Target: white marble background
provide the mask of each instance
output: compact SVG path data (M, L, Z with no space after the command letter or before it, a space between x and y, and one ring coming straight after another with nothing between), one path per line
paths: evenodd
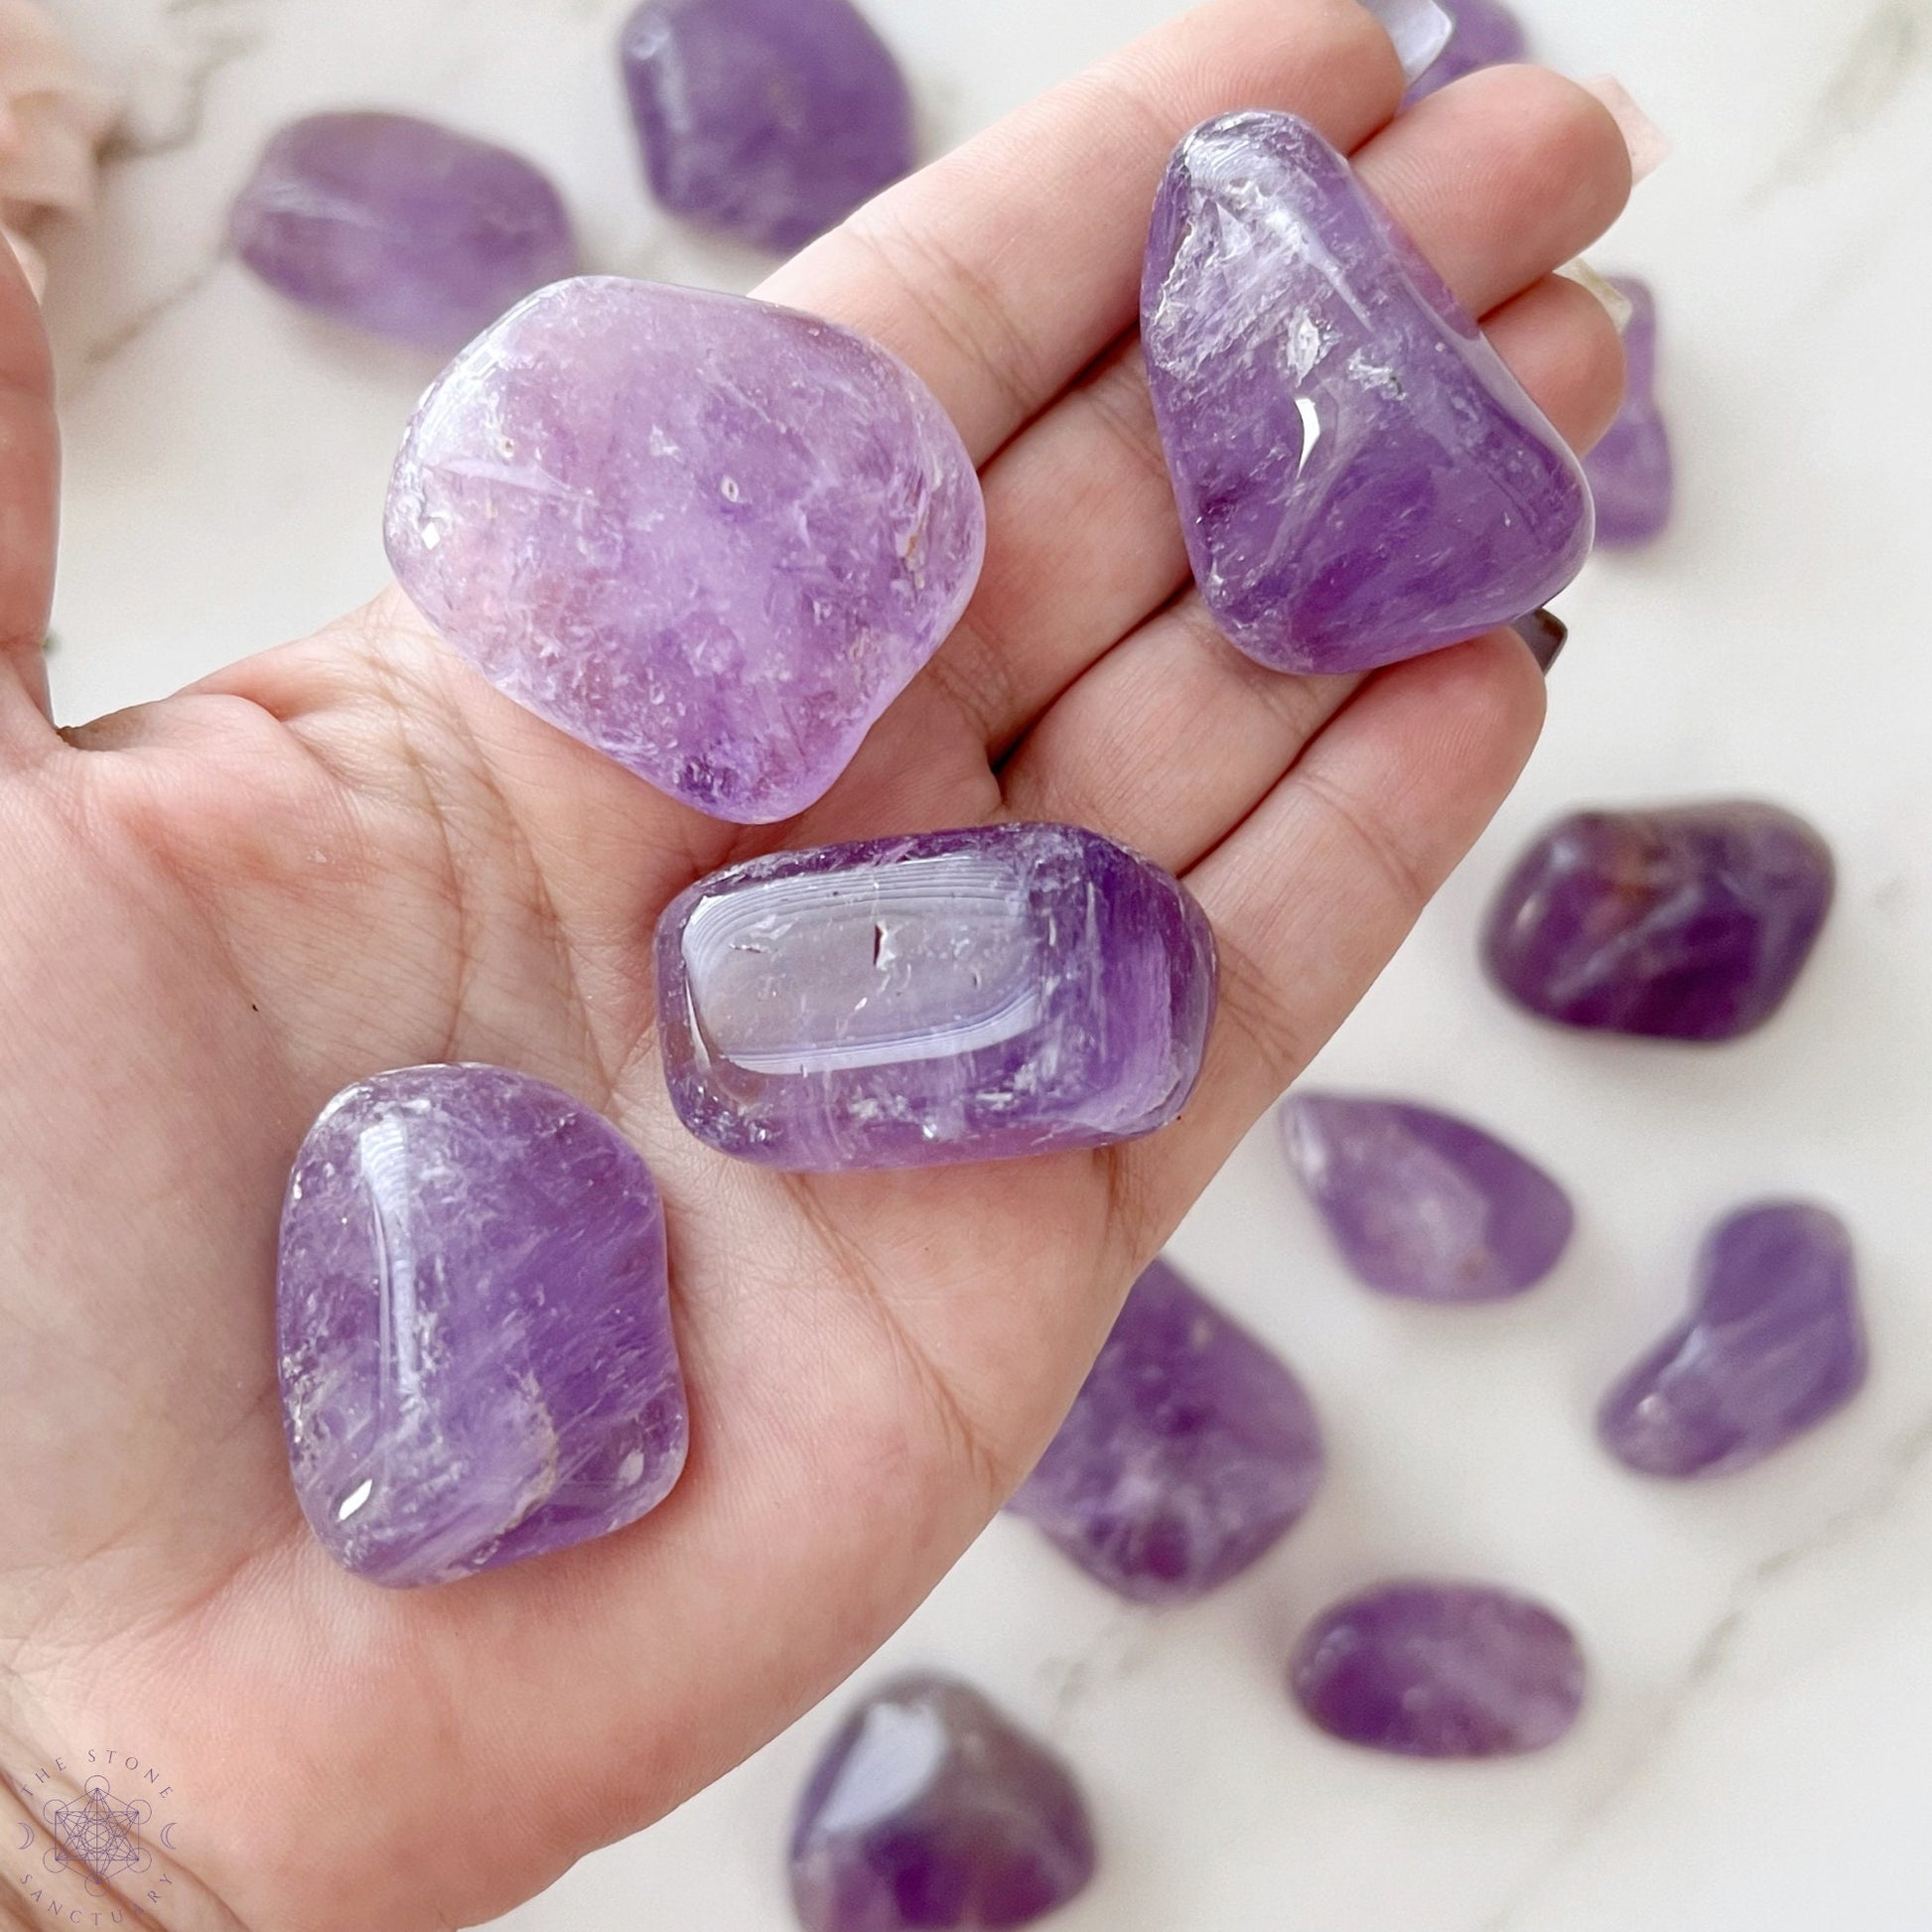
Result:
M1536 1149L1582 1197L1584 1235L1552 1285L1507 1310L1437 1314L1371 1301L1331 1261L1263 1131L1235 1160L1175 1244L1200 1280L1294 1358L1319 1397L1335 1470L1311 1517L1260 1571L1205 1606L1157 1618L1116 1605L1015 1523L998 1523L872 1670L924 1661L969 1673L1078 1760L1105 1840L1102 1879L1056 1923L1070 1932L1927 1932L1932 1890L1932 0L1531 0L1541 50L1579 72L1618 72L1678 143L1599 259L1651 273L1666 305L1666 391L1683 458L1684 515L1671 538L1641 558L1598 561L1561 606L1576 634L1554 680L1550 735L1518 797L1317 1071L1462 1106ZM262 138L287 116L328 105L384 103L440 113L530 150L566 185L597 266L745 285L757 270L669 230L640 194L612 62L614 0L56 0L72 31L135 103L96 220L54 241L51 314L67 387L67 546L52 675L65 719L157 695L236 654L302 632L376 588L378 499L398 432L429 367L309 326L251 284L220 249L223 207ZM1557 1036L1504 1010L1477 978L1471 936L1487 890L1538 821L1570 803L1744 790L1783 799L1822 824L1844 860L1843 905L1792 1008L1758 1040L1709 1053ZM1855 1411L1758 1473L1693 1492L1633 1481L1593 1450L1587 1421L1596 1391L1679 1309L1700 1228L1740 1197L1788 1189L1837 1201L1861 1237L1877 1368ZM1503 1579L1559 1602L1587 1634L1594 1703L1574 1740L1547 1757L1501 1768L1422 1768L1351 1752L1310 1731L1278 1691L1293 1633L1326 1598L1382 1573L1417 1569ZM593 1858L506 1923L522 1932L775 1932L789 1924L781 1862L791 1798L836 1712L827 1708L655 1831ZM870 0L917 79L934 146L952 141L1171 10L1170 0Z

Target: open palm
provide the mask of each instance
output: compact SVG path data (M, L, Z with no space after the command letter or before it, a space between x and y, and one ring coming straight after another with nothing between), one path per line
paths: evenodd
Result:
M1615 408L1621 357L1602 308L1549 271L1596 237L1628 193L1628 162L1613 122L1586 92L1528 69L1477 74L1390 126L1402 83L1386 37L1353 0L1213 0L905 184L778 273L764 292L885 341L932 384L983 465L991 524L988 574L959 633L875 731L849 774L801 822L752 833L697 817L500 698L448 653L398 595L167 701L60 735L47 722L37 646L52 567L53 421L37 318L13 277L0 339L0 624L12 647L0 694L6 915L0 926L1 1633L8 1645L0 1762L43 1765L101 1738L165 1765L181 1825L164 1924L401 1931L475 1923L533 1893L585 1851L657 1817L820 1697L914 1607L1030 1465L1069 1401L1128 1286L1246 1129L1347 1013L1498 803L1535 740L1543 696L1529 653L1505 632L1359 682L1268 675L1221 642L1192 594L1131 331L1145 216L1171 144L1196 119L1242 105L1293 107L1347 149L1567 435L1586 442ZM693 1404L692 1461L658 1512L608 1541L428 1592L388 1593L335 1570L308 1537L289 1486L275 1381L271 1308L279 1194L304 1129L338 1087L380 1068L449 1058L498 1061L558 1083L611 1115L645 1153L667 1199L675 1316ZM1000 815L1080 820L1183 875L1216 925L1225 991L1202 1086L1175 1126L1133 1147L990 1168L797 1177L728 1164L685 1136L669 1114L654 1053L648 944L658 909L697 876L765 846L981 822Z

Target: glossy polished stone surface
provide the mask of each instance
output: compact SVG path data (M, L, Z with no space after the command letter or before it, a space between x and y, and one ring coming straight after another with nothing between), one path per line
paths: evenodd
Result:
M1008 1507L1034 1523L1089 1576L1127 1598L1150 1603L1187 1602L1210 1592L1256 1564L1300 1520L1319 1487L1324 1461L1319 1428L1306 1392L1287 1364L1200 1295L1166 1262L1157 1260L1138 1281L1061 1430Z
M1592 513L1581 467L1446 287L1358 183L1345 160L1306 123L1284 113L1244 112L1204 123L1179 144L1157 201L1143 287L1143 339L1154 402L1197 584L1226 636L1260 663L1294 671L1350 672L1416 655L1504 624L1545 603L1574 577L1591 548Z
M1657 400L1657 309L1654 293L1646 282L1622 275L1611 281L1632 307L1623 338L1627 370L1624 405L1608 431L1584 462L1597 509L1597 545L1609 548L1637 547L1657 539L1669 525L1675 505L1675 463L1670 434Z
M283 295L320 315L435 352L450 353L532 290L575 273L580 259L568 216L554 186L522 156L421 118L391 113L339 111L302 119L272 137L230 212L230 237L240 260Z
M1670 1477L1717 1476L1752 1466L1836 1413L1863 1386L1868 1364L1850 1233L1834 1211L1807 1202L1766 1202L1739 1210L1715 1227L1702 1252L1692 1310L1607 1395L1598 1416L1599 1436L1615 1457L1641 1473Z
M455 362L421 404L396 464L386 521L387 552L406 592L453 646L502 692L699 811L744 823L785 819L817 799L844 769L872 724L950 633L978 579L986 531L979 480L952 424L915 375L883 349L829 323L742 298L602 277L558 284L515 309Z
M1747 800L1640 810L1581 812L1559 822L1533 844L1506 880L1488 916L1483 945L1488 972L1502 990L1534 1012L1571 1027L1697 1041L1729 1040L1764 1026L1788 997L1822 930L1835 895L1835 871L1830 850L1810 825L1778 808Z
M1437 1759L1496 1757L1530 1752L1553 1745L1572 1728L1583 1707L1587 1673L1582 1651L1568 1625L1543 1605L1509 1591L1469 1584L1405 1581L1378 1586L1330 1608L1305 1634L1291 1668L1291 1689L1307 1715L1322 1729L1345 1741L1396 1754Z
M911 169L914 159L912 103L900 69L875 31L848 0L644 0L623 28L621 49L624 80L652 191L663 207L688 219L768 249L790 252L832 227L863 203Z
M771 1167L808 1170L924 1166L1099 1146L1152 1132L1177 1115L1196 1081L1216 999L1216 956L1205 915L1174 879L1097 834L1058 825L1010 824L771 855L701 880L662 914L656 948L660 1042L671 1099L686 1128L721 1152Z
M1387 1294L1445 1305L1490 1302L1520 1294L1545 1279L1565 1253L1575 1229L1575 1211L1565 1190L1535 1164L1489 1133L1459 1118L1416 1105L1360 1096L1299 1091L1284 1104L1279 1118L1289 1159L1348 1265L1369 1286Z
M314 1532L339 1564L382 1586L436 1584L599 1537L642 1517L672 1489L686 1458L687 1414L668 1302L663 1218L656 1187L638 1155L607 1121L554 1087L502 1068L458 1063L391 1071L345 1089L324 1110L294 1166L282 1218L277 1298L280 1378L295 1490Z
M901 1680L867 1697L836 1735L803 1792L791 1847L790 1877L795 1911L806 1932L911 1932L912 1928L1002 1928L1028 1925L1060 1907L1087 1886L1097 1863L1093 1833L1080 1791L1061 1762L1011 1723L980 1693L956 1681L921 1675Z
M1527 55L1527 39L1519 18L1500 0L1442 0L1453 23L1453 31L1441 55L1412 84L1405 104L1410 104L1473 71L1493 66L1521 62Z

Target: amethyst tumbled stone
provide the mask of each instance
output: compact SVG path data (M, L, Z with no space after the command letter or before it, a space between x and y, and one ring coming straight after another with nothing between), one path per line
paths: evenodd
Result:
M561 283L527 300L469 348L430 391L409 430L390 484L387 551L405 591L454 647L499 690L699 811L747 823L784 819L816 800L842 771L873 723L938 647L963 610L981 570L986 520L975 468L942 408L912 373L885 350L827 322L746 299L600 276Z
M568 217L556 190L532 164L513 152L412 116L379 112L333 112L302 119L274 135L230 212L230 234L239 258L281 294L332 319L435 352L448 354L535 288L575 273L580 261Z
M1208 606L1231 642L1267 666L1298 671L1351 672L1412 656L1507 623L1543 604L1574 577L1591 548L1591 507L1580 465L1444 284L1359 184L1344 158L1307 124L1284 113L1242 112L1204 123L1179 144L1157 200L1143 288L1143 338L1153 397L1195 576Z
M1284 1362L1197 1293L1164 1261L1157 1260L1139 1280L1062 1427L1009 1508L1032 1521L1087 1574L1127 1598L1148 1603L1181 1602L1203 1596L1257 1563L1302 1518L1320 1483L1324 1458L1318 1426L1305 1389Z
M640 1518L668 1494L685 1462L687 1414L668 1302L663 1218L656 1188L640 1157L607 1121L564 1093L521 1073L460 1063L389 1071L343 1091L310 1130L295 1165L282 1217L277 1296L279 1375L296 1493L313 1530L337 1562L376 1583L397 1587L438 1583L598 1537Z
M1502 991L1547 1019L1577 1028L1697 1041L1729 1040L1766 1024L1788 996L1814 947L1833 901L1835 871L1830 849L1809 824L1784 810L1746 800L1668 808L1582 812L1562 820L1536 841L1506 880L1488 916L1483 946L1488 970Z
M1410 87L1406 102L1411 103L1480 69L1524 60L1528 41L1519 19L1501 0L1441 0L1453 21L1453 30L1444 51Z
M978 1161L1107 1144L1152 1132L1177 1115L1197 1079L1216 995L1215 949L1205 915L1173 878L1097 834L1060 825L1009 824L771 855L700 880L664 911L655 943L660 1042L671 1099L686 1128L738 1159L790 1170L868 1169Z
M1827 1208L1804 1202L1766 1202L1739 1210L1719 1224L1704 1246L1692 1311L1614 1386L1598 1413L1599 1436L1617 1459L1641 1473L1670 1477L1718 1476L1749 1467L1842 1409L1864 1384L1867 1362L1851 1238L1842 1220Z
M1291 1667L1291 1689L1304 1710L1320 1728L1345 1741L1398 1754L1428 1758L1486 1758L1547 1748L1568 1733L1582 1710L1587 1672L1575 1635L1559 1617L1537 1602L1505 1590L1467 1584L1406 1580L1373 1587L1328 1609L1305 1634Z
M869 1695L835 1736L802 1795L789 1857L793 1903L805 1932L971 1932L1028 1925L1058 1908L1089 1884L1097 1862L1093 1833L1081 1793L1063 1763L1012 1724L983 1695L958 1681L916 1675Z
M813 239L911 168L914 157L912 109L906 83L891 53L849 0L644 0L624 26L621 47L624 80L652 191L662 206L683 217L769 249L789 251Z
M1446 1305L1481 1303L1518 1295L1543 1280L1561 1259L1575 1229L1575 1212L1566 1191L1536 1165L1489 1133L1459 1118L1408 1103L1308 1091L1291 1097L1280 1112L1284 1143L1293 1166L1349 1266L1368 1285L1387 1294Z
M1654 294L1646 283L1631 277L1616 277L1612 284L1631 304L1631 316L1624 333L1626 382L1624 402L1613 424L1584 462L1597 509L1596 542L1602 548L1638 547L1659 537L1669 524L1675 502L1675 465L1671 439L1656 396L1657 315Z

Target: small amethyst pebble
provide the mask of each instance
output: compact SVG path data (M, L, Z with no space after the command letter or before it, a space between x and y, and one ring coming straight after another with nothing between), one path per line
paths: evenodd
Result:
M1154 1132L1178 1114L1198 1076L1216 997L1216 954L1205 914L1173 877L1097 834L1061 825L1010 824L767 855L699 881L663 912L655 944L660 1045L671 1102L687 1129L720 1152L768 1167L819 1171L928 1166L1096 1147Z
M1790 812L1746 800L1643 810L1582 812L1560 821L1535 842L1507 878L1488 916L1483 945L1488 973L1506 994L1548 1019L1576 1028L1704 1042L1734 1039L1766 1024L1788 997L1815 945L1833 900L1835 873L1831 852L1817 832Z
M1631 303L1631 318L1623 336L1627 372L1624 404L1611 427L1584 463L1596 505L1598 547L1640 547L1661 535L1670 522L1675 500L1675 466L1671 440L1656 397L1657 316L1654 294L1646 283L1631 277L1615 277L1612 283Z
M905 81L892 54L849 0L644 0L625 25L620 45L624 80L652 191L662 206L681 216L770 250L792 251L828 229L914 165L912 106Z
M1721 1475L1751 1466L1842 1409L1864 1384L1867 1362L1850 1232L1828 1208L1801 1202L1769 1202L1741 1209L1718 1225L1704 1245L1691 1312L1612 1388L1598 1415L1599 1436L1614 1456L1640 1473L1675 1478Z
M1053 1912L1088 1885L1097 1863L1093 1833L1081 1793L1063 1763L1007 1720L982 1694L957 1681L917 1675L869 1695L837 1733L803 1792L790 1853L790 1890L804 1932L900 1932L1021 1927Z
M1290 1671L1291 1690L1306 1713L1321 1729L1347 1742L1402 1755L1439 1759L1476 1759L1528 1753L1553 1745L1570 1731L1583 1708L1587 1671L1576 1637L1560 1618L1536 1601L1498 1588L1455 1583L1409 1581L1381 1585L1336 1605L1318 1617L1301 1641Z
M1446 1305L1480 1303L1512 1297L1537 1285L1555 1268L1575 1230L1575 1211L1564 1188L1514 1149L1462 1119L1418 1106L1379 1099L1311 1092L1293 1095L1280 1111L1284 1141L1292 1164L1351 1269L1369 1286L1387 1294Z
M671 1323L663 1213L645 1163L610 1123L565 1093L527 1076L490 1066L454 1063L389 1071L344 1090L317 1120L295 1162L282 1218L277 1291L278 1355L287 1438L297 1497L316 1535L338 1563L381 1586L437 1584L605 1535L641 1517L669 1493L683 1467L689 1426Z
M1454 21L1453 33L1442 54L1411 86L1405 104L1410 104L1477 69L1522 61L1527 53L1527 38L1518 17L1500 0L1440 0Z
M1061 1430L1008 1507L1033 1522L1089 1576L1127 1598L1152 1604L1187 1601L1208 1593L1257 1563L1302 1518L1319 1485L1324 1458L1318 1426L1305 1389L1285 1363L1197 1293L1167 1262L1157 1260L1138 1281Z
M532 290L575 273L580 259L564 205L548 180L520 155L420 118L384 112L334 112L302 119L274 135L230 212L230 236L240 259L282 295L327 317L440 354L450 353Z

